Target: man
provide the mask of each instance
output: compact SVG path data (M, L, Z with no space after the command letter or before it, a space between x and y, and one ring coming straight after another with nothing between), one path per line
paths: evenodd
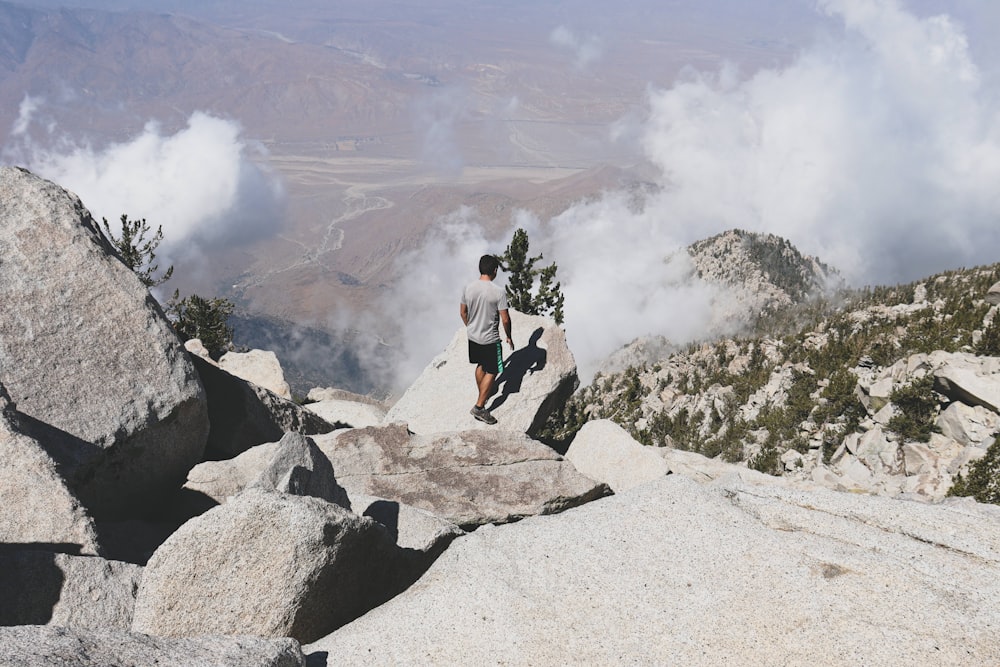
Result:
M470 413L478 420L492 425L498 422L485 407L486 402L495 391L495 379L503 370L503 355L498 325L502 323L508 345L512 348L511 327L506 292L494 283L499 267L499 260L494 255L483 255L479 262L480 278L465 286L460 305L460 315L467 328L470 363L476 364L475 375L479 398Z

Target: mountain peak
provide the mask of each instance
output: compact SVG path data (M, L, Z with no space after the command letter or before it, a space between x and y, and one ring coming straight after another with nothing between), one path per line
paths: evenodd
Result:
M838 272L815 257L804 255L786 239L773 234L765 234L733 229L693 243L687 248L699 277L710 283L718 284L744 291L748 300L756 303L761 311L801 302L811 295L825 292L842 281Z

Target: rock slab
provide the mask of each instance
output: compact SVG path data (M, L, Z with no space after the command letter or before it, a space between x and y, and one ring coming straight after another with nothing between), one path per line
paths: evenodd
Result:
M224 637L166 638L112 631L76 631L56 626L21 626L0 628L0 667L65 667L71 665L75 667L137 667L151 665L159 667L305 667L305 659L299 644L291 639L270 640L253 637Z
M287 400L292 400L291 390L285 379L279 360L273 351L259 350L254 349L247 352L228 352L219 359L219 366L224 370L270 391L278 396Z
M491 523L504 523L539 514L549 514L591 501L610 492L606 485L583 476L568 462L550 448L518 432L474 430L430 435L411 434L404 424L396 423L388 426L339 431L315 437L316 444L331 459L339 482L352 497L356 494L379 497L423 509L465 528Z
M36 440L20 432L19 418L4 390L0 384L0 509L0 542L8 544L44 544L50 549L82 554L97 555L100 551L95 525L79 501L68 488L54 461Z
M559 515L530 518L516 524L484 527L452 544L417 584L395 599L304 649L311 656L336 658L327 664L494 664L531 665L596 664L772 665L991 664L1000 663L1000 509L964 501L937 505L817 490L808 492L749 483L734 475L705 486L678 475L671 475Z
M577 434L566 453L566 458L583 474L592 479L606 483L616 494L668 474L671 469L656 449L643 446L619 425L609 420L595 420L586 423Z
M306 435L329 432L334 426L312 412L259 386L225 371L211 360L196 356L193 360L207 392L211 428L208 438L207 457L214 459L227 459L238 455L257 445L276 442L287 432L297 432Z

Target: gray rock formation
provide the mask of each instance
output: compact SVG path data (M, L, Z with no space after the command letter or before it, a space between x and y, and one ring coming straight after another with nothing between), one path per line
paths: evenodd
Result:
M357 394L340 389L329 387L327 388L312 388L307 395L308 401L302 406L317 414L328 422L335 424L344 424L350 427L357 428L382 425L385 421L387 409L382 402L371 397Z
M224 459L233 457L257 445L278 441L287 432L297 432L307 435L329 432L334 426L310 411L265 389L225 371L209 359L193 357L197 369L207 392L209 417L211 422L207 453L212 458Z
M94 557L78 556L42 551L1 549L0 555L0 625L55 625L78 630L130 630L135 599L142 573L141 566Z
M303 404L304 408L314 413L331 424L346 424L354 428L361 428L369 426L380 426L385 422L386 410L377 405L352 401L335 399Z
M794 477L806 477L835 489L892 496L910 496L936 501L945 497L957 476L964 474L971 462L983 457L987 448L993 443L1000 417L991 406L1000 402L1000 366L996 358L939 352L912 355L884 369L858 369L858 395L867 398L864 403L872 418L861 425L862 431L847 435L827 464L820 463L815 456L803 457L798 468L789 471ZM883 413L895 414L895 408L889 400L894 390L929 374L933 376L935 389L953 401L936 417L935 424L940 433L932 433L926 442L907 442L884 427L890 421Z
M556 516L534 517L512 525L484 527L454 543L414 587L351 624L304 648L308 655L330 655L345 664L488 664L501 657L510 664L675 664L711 666L725 664L905 664L909 665L996 664L1000 659L996 620L1000 615L1000 510L967 502L932 505L819 490L807 492L755 483L756 473L703 486L674 474Z
M989 303L995 305L1000 304L1000 281L992 285L989 289L984 299Z
M1000 358L990 357L979 357L968 354L949 354L935 351L928 360L934 369L935 388L950 398L972 406L980 405L995 413L1000 412Z
M228 352L219 359L219 366L224 370L270 391L276 395L287 400L292 400L290 387L285 380L282 369L275 353L271 351L259 350L254 349L244 353L234 352Z
M76 631L61 627L43 626L0 627L0 664L4 667L67 667L94 667L155 665L159 667L305 667L305 658L299 645L294 639L278 639L270 640L253 637L204 636L189 638L166 638L112 631Z
M332 503L308 496L294 496L252 487L226 503L186 523L159 548L147 564L136 603L133 627L134 632L168 636L189 636L207 634L246 634L264 637L290 636L302 641L313 641L384 601L391 594L395 548L384 528L372 519L359 517Z
M370 517L386 527L390 536L399 547L424 553L436 558L454 538L466 534L460 527L428 511L420 509L395 501L358 494L354 494L351 501L353 511L358 515Z
M204 462L192 468L182 490L193 497L202 496L209 502L202 511L216 505L222 504L248 487L263 471L268 465L277 451L278 443L274 442L255 446L231 459Z
M578 385L575 361L566 344L564 331L550 319L522 314L511 310L514 352L505 351L505 371L497 378L498 392L486 403L500 423L495 427L488 426L474 419L469 413L477 398L473 367L468 361L468 349L465 328L458 330L445 351L434 359L411 386L389 410L386 422L406 422L412 432L424 434L494 427L536 435L552 411L563 405Z
M332 461L339 482L352 497L357 493L392 500L426 510L464 527L513 521L527 516L557 512L589 501L610 492L605 485L586 478L550 448L520 433L476 430L430 435L410 434L405 425L396 423L388 426L340 431L315 437L317 445Z
M280 441L256 446L231 459L206 462L193 467L182 490L191 497L201 496L209 501L205 509L224 502L250 486L258 486L296 495L308 495L324 499L351 510L350 502L344 490L337 483L334 470L329 460L309 437L290 432L285 434Z
M936 425L944 436L951 438L964 447L978 447L986 449L995 442L995 435L1000 429L1000 415L980 406L969 406L959 402L955 402L942 411L936 421Z
M794 425L795 450L787 436L773 452L786 477L818 483L837 490L938 501L946 497L957 479L969 473L972 463L984 457L1000 424L1000 413L993 406L1000 404L1000 358L939 351L909 355L881 367L868 358L842 375L848 382L835 391L850 409L860 408L856 426L842 434L836 424L837 415L814 418L823 411L818 409ZM639 393L638 404L625 418L652 437L667 420L684 420L690 430L679 443L666 436L656 441L668 450L676 445L716 452L733 446L722 437L741 421L752 426L727 453L748 462L762 451L769 438L766 423L752 423L763 415L787 408L793 393L817 407L831 400L825 396L830 380L821 380L806 398L801 395L801 386L813 373L806 363L789 361L782 354L780 341L764 339L754 344L753 352L734 341L722 341L718 346L704 345L650 367L603 380L612 390L598 389L596 383L581 394L589 397L585 412L593 416L616 414L630 389ZM903 415L903 425L910 420L892 400L897 391L932 377L934 390L926 389L931 411L924 418L938 429L923 442L912 442L898 433L894 418ZM756 354L758 367L772 366L755 384L756 388L734 405L739 395L734 386L720 383L714 379L746 374ZM905 319L933 306L924 304L896 304L885 317ZM802 347L819 351L831 343L830 333L817 331L803 337ZM879 318L884 307L876 306L854 313L851 319ZM697 392L682 387L688 382L701 384ZM778 465L769 464L768 469L776 473Z
M566 458L583 474L590 478L607 484L617 494L667 474L671 471L656 449L644 446L638 442L620 426L609 420L595 420L585 424L575 437L566 454Z
M290 432L285 434L278 443L270 460L263 470L249 483L249 487L260 487L293 495L316 497L341 506L348 510L352 507L344 489L338 485L333 468L329 460L317 446L312 439L297 433Z
M465 533L458 526L425 510L418 509L397 501L373 497L355 492L349 495L337 484L344 496L335 502L359 515L370 517L385 526L389 535L399 547L437 555L454 537ZM270 443L255 447L230 460L204 463L193 468L184 489L187 493L204 498L206 502L201 511L223 503L256 482L277 457L279 443ZM331 476L336 476L328 458L321 453L331 471Z
M100 549L94 524L78 500L67 487L53 460L36 440L19 432L19 418L4 389L0 383L0 509L0 543L43 544L52 549L76 553L97 555Z
M5 312L0 322L0 377L20 411L44 426L45 436L33 433L58 463L70 487L94 513L116 514L156 495L179 480L204 452L208 426L204 392L187 354L165 316L136 275L121 262L77 197L19 168L0 168L0 298Z
M727 463L718 459L708 458L697 453L666 447L655 449L663 459L671 473L683 476L701 483L705 483L734 473L743 474L748 471L745 467Z

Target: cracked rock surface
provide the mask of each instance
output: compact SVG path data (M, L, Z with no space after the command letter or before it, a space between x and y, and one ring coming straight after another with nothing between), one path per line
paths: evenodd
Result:
M512 525L484 527L452 544L417 584L391 602L305 648L307 655L324 651L350 664L487 664L502 656L508 664L558 665L570 655L576 664L835 664L998 664L1000 654L1000 508L953 501L935 505L764 483L761 475L747 471L700 484L677 473L555 516L533 517Z

